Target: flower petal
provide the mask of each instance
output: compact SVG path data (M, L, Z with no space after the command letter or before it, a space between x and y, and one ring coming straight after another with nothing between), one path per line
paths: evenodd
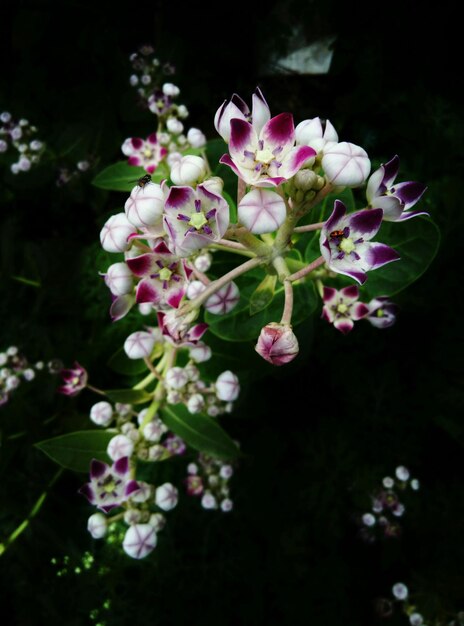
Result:
M183 186L173 186L171 188L165 204L165 209L174 209L179 211L189 204L193 204L195 199L195 195L194 191L191 187Z
M285 203L281 196L273 191L262 189L254 189L246 194L238 206L238 215L239 221L253 233L258 234L271 233L278 229L284 221L286 217L286 208Z
M134 298L132 294L127 294L118 297L114 300L110 308L110 315L113 322L117 321L123 318L130 310L134 302Z
M140 487L136 480L129 480L125 487L124 494L127 497L136 492L140 490Z
M400 199L405 206L405 210L407 210L416 204L420 199L425 192L427 187L421 183L417 182L403 182L395 185L394 190L394 195Z
M397 177L399 169L399 164L400 164L398 155L395 155L392 159L385 164L381 165L384 169L384 176L382 182L385 187L389 188Z
M109 466L105 463L96 459L92 459L90 467L90 479L96 479L100 478L109 470Z
M243 119L232 119L230 123L231 132L230 137L229 149L231 157L236 161L235 157L243 158L243 153L245 149L252 150L257 146L257 136L251 124Z
M367 260L371 267L371 269L376 269L390 262L399 260L400 256L395 250L388 246L384 244L380 243L372 243L369 247L367 254Z
M346 214L346 207L341 200L335 200L334 207L333 211L322 230L323 233L329 233L337 229L340 222Z
M257 87L252 97L252 125L258 135L259 135L264 125L269 121L270 117L270 110L268 105L259 87Z
M89 502L89 503L94 504L96 500L96 494L90 483L86 483L78 490L78 494L79 493L85 497L86 497Z
M286 152L295 144L295 132L293 118L292 114L288 113L282 113L270 119L264 126L260 134L260 139L264 140L266 147L271 149L282 148L282 153Z
M231 168L238 177L242 178L242 175L240 171L232 159L229 154L225 154L220 158L219 163L227 165Z
M333 323L334 327L338 330L345 334L349 333L352 329L354 325L354 324L352 320L348 318L343 317L336 319Z
M348 303L350 303L356 301L359 297L359 290L357 286L355 285L350 285L346 287L345 287L340 290L340 294L342 295L344 301Z
M365 317L369 314L369 308L366 304L361 302L357 302L352 306L351 311L351 318L356 321L361 319Z
M357 238L357 236L361 236L365 240L370 240L378 231L382 222L383 212L381 209L372 209L368 210L362 210L351 214L346 218L351 231L350 238Z
M162 299L162 291L158 284L154 280L148 279L144 279L139 282L136 291L136 300L137 304L145 303L149 303L158 304Z
M322 297L324 304L329 304L334 303L336 302L338 293L336 289L331 287L324 286L323 289L323 297Z
M129 470L129 459L126 455L126 457L122 457L115 461L112 467L113 471L122 476L126 475Z
M156 265L156 258L154 254L150 253L146 253L138 256L126 259L126 263L131 271L135 276L140 277L148 275L152 273L153 269Z
M287 154L282 161L282 165L279 171L280 174L287 179L291 178L308 160L316 156L316 151L312 148L308 146L298 146L291 149Z

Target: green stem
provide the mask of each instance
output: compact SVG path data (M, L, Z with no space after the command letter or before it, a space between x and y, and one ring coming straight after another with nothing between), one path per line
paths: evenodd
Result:
M227 247L220 244L212 244L208 247L215 249L229 252L234 254L238 254L242 256L246 256L252 258L256 256L256 254L255 253L245 249L238 249L232 248L228 246Z
M44 492L39 497L33 506L27 517L23 521L10 535L4 542L0 544L0 557L8 548L27 528L32 520L40 511L46 499L51 488L60 477L64 470L61 468L56 473L47 486Z
M308 225L295 227L294 230L295 233L300 233L309 232L317 230L319 230L324 226L325 222L317 222L319 223L315 223Z
M290 275L286 279L287 281L294 282L303 278L310 273L315 269L321 265L325 263L325 258L321 256L307 266L303 268L295 273Z

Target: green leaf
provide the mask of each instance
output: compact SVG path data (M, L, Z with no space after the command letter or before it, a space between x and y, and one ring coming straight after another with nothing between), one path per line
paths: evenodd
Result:
M229 206L229 212L230 222L233 223L237 222L237 208L236 203L229 193L223 190L222 194Z
M115 436L115 432L110 432L106 430L89 430L87 431L79 431L63 435L36 443L35 446L47 455L52 460L63 467L78 472L88 472L91 460L94 458L111 463L106 451L109 441Z
M284 304L284 290L283 285L279 283L275 292L275 296L269 306L250 317L250 300L253 293L264 277L263 269L255 272L251 272L235 281L240 288L240 300L237 306L228 314L219 316L206 312L205 320L209 325L209 330L220 338L234 342L251 341L256 340L263 326L273 321L279 321L282 315ZM313 313L318 305L318 301L312 282L306 281L294 286L294 310L292 320L293 325L299 324Z
M141 404L152 400L152 394L151 394L144 390L130 389L122 389L118 390L109 390L103 391L108 397L111 401L126 404Z
M218 167L219 161L223 154L228 153L228 146L222 138L216 138L207 142L205 151L208 161L213 172L215 172Z
M440 239L440 233L438 227L429 218L419 217L401 223L383 222L379 232L375 239L394 248L400 255L401 259L368 273L368 279L363 290L371 297L383 295L391 296L401 291L419 278L426 270L433 260L438 250Z
M120 374L127 375L136 375L146 371L147 367L143 359L129 359L126 354L123 348L119 348L108 360L107 365L114 371Z
M92 184L98 188L115 191L131 191L138 179L145 175L146 171L141 167L129 165L126 161L121 161L107 167L103 170L93 179ZM158 183L169 176L169 172L165 163L161 163L151 177L153 182Z
M250 298L250 316L255 315L270 305L274 297L277 278L277 276L268 274L258 286L252 294Z
M169 429L184 440L188 445L197 450L222 458L228 459L236 457L239 453L239 449L229 436L214 419L202 414L190 414L184 405L170 405L161 410L161 416L164 422Z

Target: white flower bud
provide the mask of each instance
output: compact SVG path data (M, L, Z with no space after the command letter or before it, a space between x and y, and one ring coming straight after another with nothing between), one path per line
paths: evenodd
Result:
M106 284L114 296L121 296L131 293L133 286L133 275L126 263L120 262L111 265L108 269L104 279Z
M169 404L177 404L181 402L182 400L182 395L179 391L171 389L170 389L167 394L167 400Z
M19 173L20 169L19 170L19 165L16 163L12 163L10 167L11 172L16 175L17 174Z
M89 161L84 160L82 161L78 161L77 164L77 169L82 172L83 172L87 171L90 167L90 165Z
M400 517L404 514L405 510L405 506L401 503L398 503L392 511L393 513L396 517Z
M254 188L243 197L238 206L238 220L254 234L259 234L272 233L278 229L286 219L287 211L285 203L281 196L276 192L268 189Z
M420 486L420 484L419 480L415 479L412 479L410 483L411 488L416 491L419 490Z
M176 185L191 185L200 181L206 176L207 170L205 161L201 157L193 155L188 155L183 157L171 166L171 180Z
M198 472L198 466L194 463L189 463L187 467L187 470L188 474L192 475L196 475Z
M113 418L113 408L109 402L104 401L100 401L92 406L90 412L90 419L96 424L100 426L107 427L111 422Z
M177 151L173 151L168 154L166 158L169 167L172 168L174 164L181 160L182 158L182 154Z
M165 378L166 385L171 388L177 390L184 388L187 384L189 380L188 374L180 367L174 367L169 369L166 373Z
M140 303L138 306L139 313L145 316L150 315L153 311L153 305L150 301L145 303Z
M4 380L11 374L11 370L7 368L2 368L0 371L0 377L3 381Z
M10 375L6 380L5 383L5 387L7 391L10 391L15 389L19 387L20 383L20 381L18 377L14 375Z
M117 435L111 439L107 447L107 453L110 458L114 461L124 457L130 457L132 454L134 449L134 445L132 441L127 436L123 435Z
M203 508L208 510L217 508L217 503L216 499L210 492L206 492L202 497L201 501L201 505Z
M204 407L205 403L204 399L202 395L197 393L197 394L192 395L189 399L187 403L187 408L191 414L195 414L201 412Z
M175 85L171 83L164 83L162 87L162 90L165 95L171 97L177 97L180 93L180 88Z
M121 417L127 417L129 416L132 409L132 405L123 403L116 403L115 406L116 411L120 416Z
M233 467L230 465L223 465L221 468L219 473L221 477L222 478L226 480L230 479L233 474Z
M195 382L199 380L200 376L200 372L197 367L196 367L192 364L188 364L190 365L185 366L184 371L187 375L189 379L189 381Z
M193 148L200 148L205 146L206 142L206 138L203 132L199 129L195 128L190 128L187 134L187 139Z
M35 368L40 371L44 369L45 365L44 362L40 361L35 364Z
M28 148L27 144L20 144L17 148L20 153L24 153Z
M0 353L0 366L2 366L6 364L8 360L7 354L5 353Z
M212 255L208 252L204 252L206 253L201 254L195 258L194 262L193 262L196 269L201 272L206 272L210 269L212 262Z
M180 119L185 119L188 117L189 113L189 112L186 106L182 104L177 107L177 114Z
M195 299L198 296L206 289L206 285L204 285L201 281L197 280L192 280L188 285L186 293L187 298L191 300Z
M325 129L319 117L316 118L305 120L298 124L295 130L295 135L297 144L310 146L319 153L326 147L329 147L338 141L338 135L328 119L325 123Z
M328 180L333 184L339 186L356 187L362 185L366 180L369 175L371 167L370 161L366 152L363 148L354 144L346 142L342 142L328 147L324 150L324 155L322 159L322 166Z
M219 195L221 195L224 187L224 183L223 179L217 176L212 176L203 182L203 187L212 193Z
M19 120L19 126L24 127L28 126L29 125L29 121L26 119L23 118Z
M204 343L200 341L197 344L189 348L189 355L191 359L192 359L197 363L201 363L207 361L211 358L212 354L211 348Z
M221 502L220 507L223 512L230 512L233 508L233 503L231 499L227 498L226 498Z
M7 123L11 120L11 114L8 112L2 112L0 115L0 121L6 124Z
M224 315L233 310L240 300L240 294L239 289L234 282L229 282L214 293L208 298L204 304L204 308L209 312L216 315Z
M137 524L141 519L141 513L139 510L135 509L128 509L124 514L124 520L126 524L130 525Z
M162 445L158 444L155 444L149 448L149 454L148 456L150 461L156 461L165 458L166 453L166 449Z
M207 414L212 417L217 417L220 413L220 412L219 408L215 405L210 405L207 409Z
M385 488L390 489L394 486L394 480L390 477L388 476L383 478L382 483Z
M137 481L140 489L130 496L132 501L137 503L141 503L145 502L152 497L153 489L152 485L142 481Z
M160 145L167 145L170 141L170 136L168 133L164 132L159 132L161 133L157 133L157 138Z
M423 617L420 613L414 612L409 617L409 619L411 626L422 626L424 622Z
M31 160L24 156L21 156L18 162L18 166L21 171L29 171L31 167Z
M143 228L156 225L161 221L164 208L165 199L165 195L160 185L152 183L142 188L137 185L133 188L130 196L125 204L125 213L129 222L138 228Z
M410 473L408 469L404 466L398 466L395 471L396 476L399 480L403 481L407 481L410 477Z
M101 513L95 513L89 517L87 524L87 529L91 535L95 539L99 539L104 537L107 533L107 520L105 516Z
M367 513L362 516L362 521L365 526L370 527L374 526L376 522L376 520L375 516L370 513Z
M156 489L155 496L155 502L158 507L165 511L172 510L177 505L178 499L178 491L176 487L170 483L165 483Z
M408 596L408 592L409 594L408 588L402 583L397 583L392 587L392 592L395 598L401 600L405 600Z
M7 142L5 140L1 139L0 142L0 153L3 153L7 151L8 146Z
M135 86L138 84L139 80L137 75L134 74L130 76L129 81L129 82L131 86Z
M27 369L23 371L23 376L26 381L32 381L35 377L36 375L34 370L30 368L27 368Z
M149 520L149 524L154 528L155 532L160 532L164 527L166 523L166 521L165 516L161 513L155 513L150 516Z
M43 144L41 141L38 140L34 140L30 142L30 146L31 150L36 151L42 150Z
M158 442L161 438L164 432L163 423L158 419L153 420L146 425L143 430L143 435L147 441L152 442Z
M185 147L183 146L187 143L187 139L185 135L184 134L180 134L177 138L177 142L180 146Z
M136 559L140 559L146 556L156 547L157 541L156 533L153 527L149 524L137 524L130 526L125 535L122 546L125 552L131 557Z
M129 248L128 237L137 231L129 221L124 213L120 213L110 217L104 225L100 233L100 239L103 249L109 252L123 252Z
M234 373L228 370L222 373L221 373L217 380L215 385L216 389L216 394L219 399L227 402L236 400L238 397L240 391L240 387L238 377Z
M172 117L169 117L166 123L166 126L169 132L175 135L181 134L183 131L184 127L181 121L176 118Z
M137 331L128 336L124 344L124 350L127 356L131 359L137 359L149 357L153 350L155 343L155 337L152 333L144 331Z
M146 85L150 84L151 80L151 79L150 75L144 74L146 75L142 75L141 79L141 83L144 85Z
M19 140L22 136L22 131L20 127L16 127L11 130L11 138L16 141L17 140Z

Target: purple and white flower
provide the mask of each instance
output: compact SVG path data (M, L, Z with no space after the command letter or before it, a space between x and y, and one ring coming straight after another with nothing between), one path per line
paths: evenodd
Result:
M209 191L205 186L200 184L195 190L186 186L175 186L171 188L165 204L164 224L177 254L182 257L190 256L194 251L202 248L222 238L229 224L229 208L225 199L220 195Z
M298 341L289 324L283 324L272 322L263 327L260 333L255 349L257 353L270 363L277 366L280 366L290 362L298 355L299 349Z
M329 148L333 145L338 142L338 135L335 129L329 120L322 121L318 116L316 118L304 120L298 124L295 130L296 141L298 145L306 145L311 147L318 153L323 152L325 148Z
M281 196L274 191L267 189L260 189L254 188L243 197L238 206L238 217L240 222L254 234L260 234L271 233L277 230L285 220L287 214L285 202Z
M252 97L252 112L240 96L234 93L230 100L226 101L220 106L215 115L214 122L216 130L222 137L227 144L230 139L231 130L230 125L232 119L238 119L251 123L255 131L259 134L263 127L270 118L270 109L260 89L257 87Z
M322 164L326 177L333 185L345 187L357 187L363 184L366 180L370 172L371 165L367 154L365 150L359 146L348 142L341 142L325 147L322 160Z
M398 311L398 306L391 301L387 296L380 296L375 298L368 303L369 313L366 319L374 326L381 329L387 328L395 324Z
M62 379L63 384L56 390L63 395L72 396L77 395L80 391L86 387L88 379L87 371L76 361L74 364L73 368L65 369L61 370L60 374Z
M367 186L366 195L369 208L380 208L384 211L383 218L386 221L404 221L419 215L428 215L427 211L412 211L410 210L420 199L428 187L421 183L415 182L405 182L395 184L395 180L398 174L399 168L399 158L396 154L389 162L381 165L379 169L374 172L370 178Z
M216 315L224 315L233 310L240 300L240 294L239 289L234 282L230 282L222 287L208 298L204 304L205 309L209 312Z
M180 259L170 251L165 242L161 240L156 243L151 253L147 253L125 260L133 275L141 278L136 290L136 302L140 304L149 302L158 307L178 307L186 291L188 278L191 272L184 261Z
M258 187L275 187L291 178L308 160L317 154L310 146L295 146L295 134L293 116L289 113L282 113L268 120L258 134L250 123L242 119L232 119L230 123L230 136L229 149L230 155L226 154L221 157L220 162L227 165L241 178L248 184Z
M153 174L161 161L167 155L167 149L159 144L156 133L151 133L145 140L141 138L129 138L125 140L121 148L123 153L128 157L128 164L134 166L142 166L149 174Z
M204 323L200 323L192 325L197 313L182 315L176 315L176 311L172 310L167 313L158 312L158 325L161 330L163 336L171 343L176 346L190 347L196 345L208 328L208 324Z
M139 489L138 483L132 479L130 469L128 457L123 457L114 462L111 467L107 464L101 461L93 459L90 467L90 482L82 486L79 491L90 502L106 513L125 502L134 493Z
M354 321L360 320L368 315L369 309L367 305L358 301L359 295L359 288L355 285L351 285L339 290L324 286L323 291L323 300L324 304L322 314L322 318L326 320L345 335L351 331L354 325Z
M334 210L322 229L320 239L320 249L327 265L332 271L349 276L361 284L365 282L367 278L366 272L375 269L400 258L396 251L383 243L369 242L378 231L382 222L383 211L379 209L363 210L346 215L346 207L341 201L335 200Z
M136 559L141 559L147 556L157 545L157 536L154 527L150 524L135 524L130 526L126 532L122 546L127 555Z

